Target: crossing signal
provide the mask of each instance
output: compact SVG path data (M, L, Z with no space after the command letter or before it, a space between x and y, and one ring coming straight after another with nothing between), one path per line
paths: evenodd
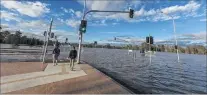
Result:
M133 18L134 14L134 10L130 9L129 16L131 18Z
M87 22L86 20L81 20L81 22L79 30L80 32L85 33L86 32Z

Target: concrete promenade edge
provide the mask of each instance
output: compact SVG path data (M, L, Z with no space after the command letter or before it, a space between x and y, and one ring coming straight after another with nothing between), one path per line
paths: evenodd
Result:
M37 69L29 70L18 69L18 71L16 71L21 73L10 73L5 73L5 71L9 71L9 67L11 66L10 70L15 68L10 64L14 64L12 63L2 63L1 65L1 71L4 74L1 73L1 93L6 94L131 94L132 92L126 88L109 77L98 70L87 64L75 64L75 68L72 72L69 67L69 63L59 63L56 67L49 63L46 67L45 70L41 69L39 63L34 63L39 66L37 66L33 65L35 64L31 62L24 62L24 64L21 63L21 62L17 64L26 65L29 66L24 68L31 69L28 63L29 64L35 68L35 67L40 67ZM2 70L3 67L6 67L7 69ZM19 67L18 66L14 62L15 66ZM3 64L8 64L6 65L2 65Z

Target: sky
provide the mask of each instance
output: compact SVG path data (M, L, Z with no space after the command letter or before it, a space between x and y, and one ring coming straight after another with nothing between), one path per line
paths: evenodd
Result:
M136 42L144 41L146 36L150 35L154 37L155 42L158 44L174 44L173 18L175 22L175 26L176 34L179 44L199 44L206 45L206 0L86 0L86 7L85 11L94 10L122 11L129 11L129 9L134 9L134 18L129 18L129 13L90 13L86 15L87 25L87 30L85 34L83 34L83 42L92 42L96 41L99 43L103 43ZM58 38L59 41L64 41L67 37L69 42L78 42L78 31L79 25L83 15L84 9L84 0L43 0L39 1L33 0L21 0L17 1L7 0L1 0L1 26L6 30L19 30L23 32L23 35L25 35L38 38L43 39L43 32L48 30L51 19L53 17L53 23L52 30ZM118 40L114 40L114 37L120 38Z

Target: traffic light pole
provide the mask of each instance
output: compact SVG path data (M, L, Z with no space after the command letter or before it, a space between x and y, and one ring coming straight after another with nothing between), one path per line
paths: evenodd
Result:
M78 58L77 62L79 65L80 61L81 50L82 40L82 33L80 31L79 36L79 44L78 48L79 46L78 51Z
M128 11L106 11L94 10L89 10L91 11L87 11L84 15L83 18L85 18L86 14L87 14L91 12L107 12L120 13L131 13Z
M96 10L92 10L85 12L84 11L83 20L85 20L85 18L88 13L95 12L107 12L120 13L130 13L131 10L130 8L130 11L104 11ZM83 35L81 31L79 31L79 43L78 52L78 56L77 63L79 64L80 63L81 51L82 39ZM85 6L86 4L84 4L84 8L85 10ZM86 3L86 1L84 2Z
M150 37L151 37L149 33L149 46L150 59L150 65L151 63L151 41L150 43L151 38Z
M53 20L53 18L51 18L51 21L49 29L49 34L47 30L47 37L46 35L47 38L46 45L44 49L43 61L41 62L45 63L45 59L47 48L50 35L49 35L51 32Z

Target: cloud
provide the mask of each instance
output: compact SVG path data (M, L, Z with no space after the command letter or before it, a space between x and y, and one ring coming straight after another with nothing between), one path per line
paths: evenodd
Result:
M67 8L62 7L60 8L66 13L70 12L66 9Z
M195 11L199 9L201 5L194 1L191 1L189 2L185 5L181 6L183 5L178 6L178 5L168 7L160 9L152 9L148 10L148 11L144 9L144 8L143 6L140 10L136 11L135 10L135 14L134 18L138 18L140 20L135 19L131 20L129 20L129 22L133 22L148 21L163 21L173 19L169 16L173 16L174 19L178 19L182 17L188 17L192 16L193 17L197 17L195 16L199 14L195 13L197 12ZM165 14L161 13L163 12L167 14ZM165 15L168 14L170 15ZM180 13L182 14L179 14Z
M183 46L192 45L196 45L194 44L199 45L206 45L206 32L197 32L199 33L194 33L182 34L177 37L178 43L178 45ZM165 40L156 41L156 44L168 44L175 45L175 41L173 36L172 38Z
M80 18L82 14L80 11L76 11L75 13L78 18Z
M4 24L0 23L2 24L0 25L2 29L4 29L9 28L9 24Z
M204 19L200 19L200 21L202 21L207 22L207 19L205 17Z
M51 30L55 35L56 36L57 36L58 41L63 42L64 42L67 37L69 41L70 42L77 42L78 40L78 32L74 32L58 29L53 29ZM6 28L3 30L8 30L12 32L10 33L15 33L15 31L20 30L22 32L22 36L26 36L30 38L36 38L42 40L44 40L44 36L43 35L44 31L38 29L26 31L27 30L23 30L11 28Z
M116 39L112 39L116 42L120 42L127 43L139 44L145 42L145 39L141 37L125 36L120 36L116 37Z
M26 15L32 17L37 17L41 16L45 13L49 13L50 11L51 10L47 7L48 5L44 3L42 3L38 1L34 2L26 1L25 2L15 1L7 0L9 1L4 0L2 2L1 0L1 5L8 9L19 12L21 14Z
M140 3L135 0L129 1L122 0L114 1L105 0L103 1L93 0L95 1L89 0L86 4L88 5L86 6L88 10L106 10L110 11L115 10L126 10L126 8L127 8L128 11L128 8L127 7L131 7L129 6L134 7L133 5ZM118 14L110 13L93 13L93 15L89 15L86 17L90 17L91 16L92 18L99 19L122 19L122 18L124 19L128 19L128 14L122 14L116 13ZM78 2L83 5L84 3L84 1L79 0ZM132 5L129 5L130 4Z
M21 19L17 17L19 15L17 14L6 11L1 11L1 19L6 19L4 20L9 21L13 20L19 22L20 22Z
M64 15L63 13L54 13L56 14L52 14L52 16L56 17L60 17Z
M74 13L75 11L73 9L69 9L69 12Z
M69 20L66 20L66 24L74 28L78 27L79 23L80 25L80 20L71 19L67 19Z
M57 20L58 20L62 23L64 23L64 20L60 18L57 18Z
M206 32L200 32L198 33L184 34L180 36L179 36L178 40L201 40L206 41L206 35L207 37Z
M68 39L68 41L71 42L77 42L78 40L78 32L73 32L60 29L56 30L58 29L53 29L52 32L54 32L55 36L57 36L58 41L63 42L64 42L67 37Z
M195 12L199 7L200 9L201 4L198 4L198 3L194 1L190 1L189 3L183 6L178 6L178 5L165 8L161 10L163 12L169 14L179 12Z
M134 15L134 19L130 19L128 14L118 13L98 13L88 14L88 19L104 19L109 20L124 21L131 22L150 21L154 22L159 21L163 21L172 19L171 17L166 15L160 12L164 12L174 17L174 19L178 19L184 17L195 17L199 15L196 11L200 8L200 6L202 5L195 1L189 1L187 4L183 5L176 5L167 7L160 9L150 9L146 10L147 8L145 9L146 6L144 5L138 10L136 10L137 8L137 6L141 6L143 1L136 0L128 1L93 1L89 0L88 2L87 0L87 6L88 10L128 10L129 6L130 7L135 9ZM79 3L83 4L85 2L80 0ZM153 1L149 3L156 3ZM115 5L117 6L114 6Z
M33 20L31 21L25 21L17 24L18 28L19 26L20 28L25 30L25 29L29 30L27 29L32 30L38 30L36 29L44 31L48 28L48 24L42 20Z
M122 2L122 0L118 1L112 1L106 0L102 1L94 0L95 1L91 0L88 0L86 4L86 7L90 10L117 10L121 8L123 8L124 4L125 6L127 2L123 0ZM76 2L78 2L83 5L84 4L84 0L79 0ZM117 6L114 6L115 5Z
M108 34L117 34L119 32L101 32L99 33Z
M116 25L120 23L118 23L112 23L112 25Z

